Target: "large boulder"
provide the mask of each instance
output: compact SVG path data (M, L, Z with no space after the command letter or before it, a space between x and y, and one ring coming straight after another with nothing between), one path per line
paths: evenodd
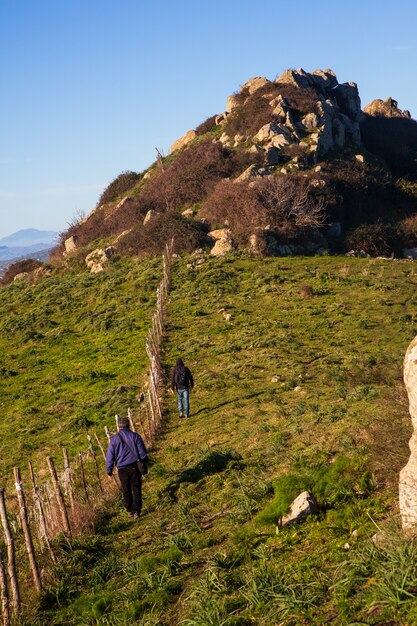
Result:
M337 103L341 112L350 118L355 121L359 121L361 114L361 102L357 86L353 81L348 83L338 84L336 88L333 91Z
M170 153L173 153L174 151L182 149L184 147L194 139L197 135L196 131L194 130L189 130L187 133L177 140L172 144L170 149Z
M391 118L393 117L397 117L409 119L411 118L411 113L407 110L403 111L398 108L398 102L390 97L384 101L380 99L374 100L364 108L364 112L372 116L379 116Z
M276 122L270 122L261 127L261 128L253 138L254 143L260 143L272 140L274 138L278 139L286 144L290 143L291 139L291 135L288 129L284 124L280 124Z
M338 83L336 75L330 68L325 70L314 70L310 75L312 79L313 84L315 88L323 92L328 91L336 87Z
M257 91L258 89L271 82L267 78L263 77L254 77L246 82L243 86L242 84L241 92L242 91L246 89L250 95L251 95Z
M256 257L273 256L279 255L279 249L277 237L273 231L272 232L269 225L265 227L257 227L254 232L249 238L249 254Z
M103 249L97 249L88 254L85 260L86 266L90 269L91 273L99 273L105 270L105 266L109 260L115 253L115 249L112 245L108 247Z
M404 380L409 402L409 410L412 422L413 432L409 442L410 456L407 465L400 471L399 490L399 503L403 529L409 531L417 529L417 337L415 337L408 347L405 357L404 364Z
M241 101L240 94L233 94L227 97L226 108L226 113L230 113L236 108L240 105Z
M290 84L301 88L305 88L313 86L313 81L310 74L306 72L301 68L297 70L287 70L282 73L276 80L277 83Z
M313 495L309 491L304 491L292 502L289 513L282 518L282 527L300 523L306 519L310 515L318 512L318 505Z
M77 241L77 237L78 236L74 235L65 240L64 244L65 246L64 256L65 256L75 251L77 247L76 243Z
M210 253L212 256L219 257L223 256L234 249L234 243L232 237L231 231L225 227L224 229L220 229L209 232L208 235L211 239L215 240L215 244Z

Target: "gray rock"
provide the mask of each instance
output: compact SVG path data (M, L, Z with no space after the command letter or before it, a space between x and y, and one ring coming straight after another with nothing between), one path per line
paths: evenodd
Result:
M310 74L306 73L302 68L295 70L287 70L282 73L276 80L277 83L291 84L297 87L304 88L313 86L313 80Z
M251 95L257 91L258 89L271 82L267 78L263 77L254 77L243 84L241 90L247 89L250 95Z
M188 132L184 134L181 138L177 140L172 144L170 149L170 153L173 153L174 151L182 149L184 147L194 139L197 135L196 131L194 130L189 130Z
M112 245L108 247L103 249L97 249L88 254L85 259L85 263L92 273L98 273L104 271L105 267L109 260L115 253L115 249Z
M304 491L292 502L289 513L282 518L282 526L284 527L303 522L309 515L314 514L318 512L318 505L313 495L309 491Z
M336 147L343 147L345 144L345 127L341 120L336 117L333 121L332 126L333 140Z
M316 129L319 123L319 120L316 114L312 112L313 113L309 113L302 118L301 123L301 124L305 129L310 130Z
M409 410L413 429L413 433L409 442L410 456L406 466L400 471L399 492L399 504L403 528L407 531L415 530L417 526L417 439L416 435L417 431L417 337L415 337L408 347L405 357L404 364L404 380L409 402Z
M230 113L236 108L239 106L241 100L239 96L239 94L234 94L232 95L227 97L226 108L226 113Z
M354 121L359 121L361 114L361 103L357 86L354 82L339 84L333 91L334 95L342 113L346 115Z
M338 83L336 75L330 68L325 70L314 70L310 75L312 79L314 87L318 89L323 92L327 92L337 86Z
M143 221L143 225L145 225L148 223L158 215L158 211L157 211L154 209L150 209L146 214L144 219Z
M71 253L72 252L77 248L76 244L77 240L77 236L75 235L74 235L65 240L65 249L64 256Z

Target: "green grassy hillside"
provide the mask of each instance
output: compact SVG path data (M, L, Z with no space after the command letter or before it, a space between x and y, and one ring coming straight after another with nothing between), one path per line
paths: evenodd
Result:
M417 555L415 544L404 542L400 535L397 502L398 471L406 463L411 427L402 380L402 360L406 347L417 331L416 266L410 262L338 258L278 258L259 261L237 256L223 259L206 258L201 265L187 257L174 262L163 359L168 371L179 355L190 365L196 380L189 420L178 420L174 396L166 395L166 425L152 453L152 465L145 481L144 516L137 525L124 516L121 506L108 506L93 534L76 540L71 550L62 541L60 564L49 571L47 590L25 624L82 625L222 626L288 624L410 624L416 621ZM84 440L83 419L98 427L110 422L114 411L127 408L145 365L143 341L159 273L159 262L115 262L104 275L51 276L39 285L14 284L0 292L2 307L1 398L4 472L23 454L39 455L64 442L75 450ZM311 489L320 503L320 513L295 529L278 529L278 517L304 488ZM378 527L385 532L378 548L370 541ZM10 415L15 417L14 438L8 437Z

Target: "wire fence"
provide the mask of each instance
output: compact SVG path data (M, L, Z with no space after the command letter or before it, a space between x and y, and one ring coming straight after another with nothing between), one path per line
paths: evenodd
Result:
M56 563L58 558L53 546L53 540L61 534L69 543L73 537L94 526L94 522L105 501L115 499L120 487L117 476L112 477L114 481L104 480L105 445L95 432L93 437L87 433L87 448L79 452L71 461L66 447L62 448L62 462L58 463L51 457L46 458L50 478L39 483L31 461L28 465L28 480L23 481L20 467L14 467L15 497L8 495L4 487L0 487L0 517L4 540L0 543L0 587L1 617L3 626L8 626L23 613L19 579L26 575L27 565L21 557L22 550L26 551L31 577L31 586L37 594L43 590L46 567ZM157 301L150 328L146 340L146 350L149 361L149 373L144 392L140 394L136 416L130 408L128 414L131 429L136 432L139 428L146 447L151 448L162 423L163 414L161 397L163 382L163 371L161 363L161 345L165 329L166 305L170 281L174 241L172 240L166 245L163 255L163 275L157 293ZM112 434L107 425L104 429L109 442Z

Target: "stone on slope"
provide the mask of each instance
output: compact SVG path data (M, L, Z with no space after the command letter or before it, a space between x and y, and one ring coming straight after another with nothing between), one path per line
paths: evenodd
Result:
M185 146L193 140L197 135L196 131L194 130L190 130L172 144L170 150L170 154L177 150L179 150Z
M406 466L400 471L399 490L399 503L403 529L408 531L417 529L417 337L415 337L410 344L407 349L404 361L404 380L409 402L409 410L412 422L413 432L409 442L410 456Z
M300 523L306 519L310 515L318 512L318 505L313 495L309 491L304 491L292 502L289 513L282 517L282 527Z

